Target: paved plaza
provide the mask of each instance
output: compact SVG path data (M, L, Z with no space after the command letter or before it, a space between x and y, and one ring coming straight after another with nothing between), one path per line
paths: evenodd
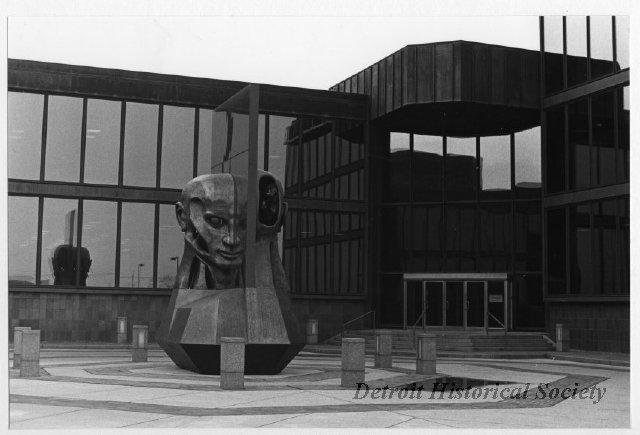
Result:
M359 390L340 387L340 356L301 352L281 374L273 376L246 376L244 391L220 390L219 376L199 375L180 369L159 349L150 349L148 362L132 364L130 351L124 348L98 349L42 349L41 356L41 377L20 379L18 370L10 370L10 429L108 428L289 427L318 428L340 427L397 428L621 428L630 427L630 375L628 367L547 359L511 360L438 359L436 376L415 375L415 359L395 356L393 369L375 369L372 357L366 359L366 380Z

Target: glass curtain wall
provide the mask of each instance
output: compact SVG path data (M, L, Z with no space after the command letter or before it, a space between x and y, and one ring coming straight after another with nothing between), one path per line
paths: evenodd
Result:
M382 156L383 166L382 207L380 217L380 279L385 285L381 286L380 306L391 307L402 292L402 273L437 272L506 272L517 278L522 291L513 299L521 307L530 303L542 306L541 286L542 274L541 181L540 126L528 130L500 136L460 138L390 132L388 147ZM522 316L514 328L542 327L544 316ZM402 310L384 311L382 323L391 326L402 324Z

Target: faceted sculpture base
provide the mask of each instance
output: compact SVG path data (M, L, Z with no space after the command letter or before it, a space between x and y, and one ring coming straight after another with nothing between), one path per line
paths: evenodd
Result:
M305 345L303 344L246 344L245 349L245 375L271 375L280 373ZM203 374L220 375L220 345L206 344L197 344L163 343L163 348L170 358L181 368Z

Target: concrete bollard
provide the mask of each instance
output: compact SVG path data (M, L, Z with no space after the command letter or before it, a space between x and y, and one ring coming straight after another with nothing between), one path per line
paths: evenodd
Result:
M422 333L417 336L416 367L416 374L436 374L436 336L433 334L426 334Z
M365 382L365 340L362 338L342 338L341 365L341 387L357 387L357 384Z
M227 390L244 390L245 347L245 339L234 337L221 337L221 352L220 357L221 361L220 370L220 388Z
M558 323L556 326L556 351L560 352L564 352L569 351L570 341L570 332L569 325L565 324Z
M31 327L14 327L14 337L13 368L17 369L20 368L21 359L22 351L22 332L25 331L31 330Z
M379 368L388 368L392 367L392 344L393 338L392 331L388 330L375 330L375 339L376 349L374 359L374 367Z
M127 343L127 318L125 317L118 317L117 320L117 343L119 344L123 344Z
M308 319L306 325L306 344L318 344L318 319Z
M148 326L144 325L133 325L132 330L132 362L147 362L148 358L148 352L147 348L148 338Z
M40 346L40 330L22 330L22 356L20 366L20 377L39 377Z

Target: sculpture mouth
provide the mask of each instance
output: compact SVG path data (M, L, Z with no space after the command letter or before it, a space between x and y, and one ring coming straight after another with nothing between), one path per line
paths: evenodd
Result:
M238 251L230 252L231 251L218 250L217 253L223 258L229 260L235 260L241 257L242 253L242 251Z

